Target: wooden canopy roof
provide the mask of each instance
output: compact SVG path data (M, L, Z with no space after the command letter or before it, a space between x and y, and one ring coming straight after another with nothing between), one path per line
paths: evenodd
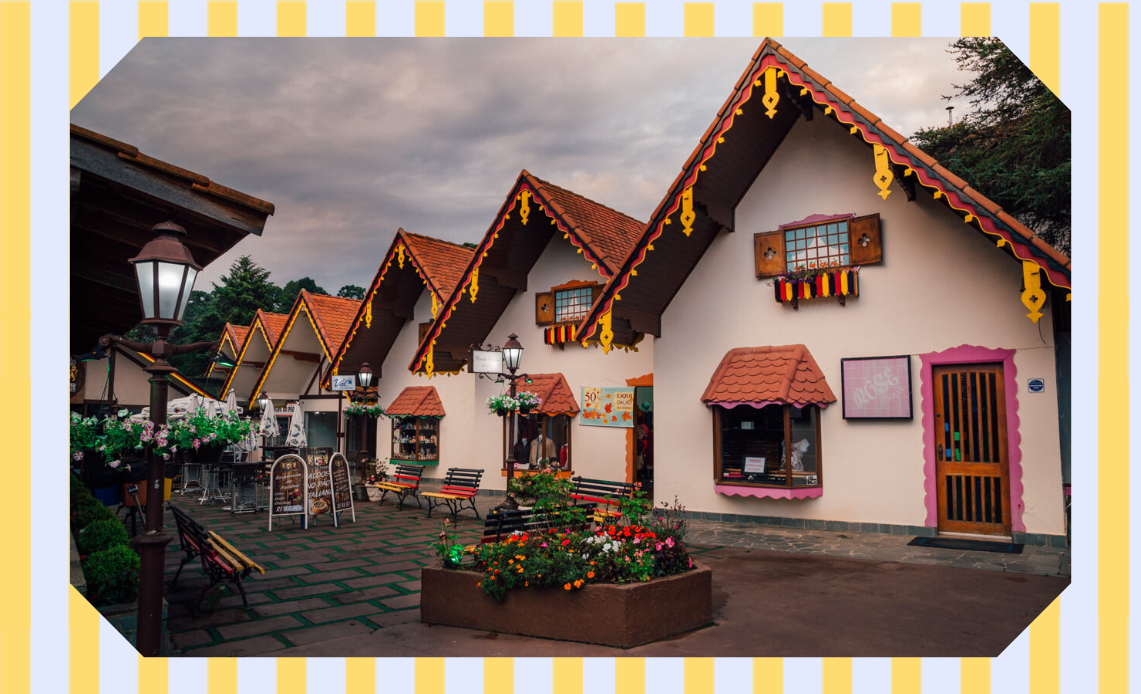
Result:
M398 229L356 315L349 326L343 344L334 357L332 373L356 373L364 362L368 362L378 376L395 340L406 322L414 319L414 308L426 287L431 294L434 307L441 306L451 295L474 255L474 248L464 246Z
M483 342L517 291L526 291L528 274L555 233L559 233L581 253L604 280L611 278L642 232L644 224L626 215L565 189L546 182L523 170L510 190L452 294L422 340L409 367L413 372L455 372L465 364L469 347Z
M766 38L674 181L631 250L579 326L579 341L600 340L608 316L614 344L632 344L639 332L660 335L660 317L719 232L734 230L734 210L798 118L827 117L868 145L869 151L882 146L900 189L912 199L916 193L916 183L1016 259L1034 261L1054 287L1070 288L1070 259L1039 239L1033 232L902 137L877 117L774 40ZM772 110L764 102L776 100Z
M565 414L573 416L579 412L580 408L569 385L562 373L553 373L549 374L528 374L533 383L518 386L520 391L527 391L535 393L541 400L540 406L533 411L540 414L553 415Z
M184 242L198 264L206 266L250 234L260 235L274 205L218 184L204 176L145 155L135 147L72 124L70 130L71 192L70 252L70 348L72 353L88 352L102 334L124 334L140 321L141 311L134 274L128 259L137 255L142 246L153 238L151 226L172 219L187 230Z

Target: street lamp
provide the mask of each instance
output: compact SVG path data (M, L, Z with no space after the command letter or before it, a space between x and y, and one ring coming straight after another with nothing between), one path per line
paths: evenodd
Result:
M502 348L504 365L509 373L501 376L509 381L509 395L513 400L517 394L516 381L520 378L530 380L525 374L517 377L516 372L520 366L523 347L518 341L516 334L512 333ZM508 469L507 478L507 492L503 501L495 508L503 510L518 510L518 503L510 492L514 477L516 462L514 458L515 422L517 410L508 414L508 440L506 464Z
M269 405L270 399L267 393L263 391L257 400L258 408L264 413L266 409Z
M354 402L367 407L378 402L379 398L376 388L372 386L374 375L373 371L367 362L363 362L358 370L357 379L357 385L354 395ZM360 440L359 444L361 453L372 454L369 438L370 421L367 416L360 422ZM358 469L358 477L361 474Z
M180 326L197 274L201 269L181 240L186 229L168 220L151 227L155 235L130 262L134 265L143 318L140 323L155 326L156 340L152 343L139 343L116 335L104 335L98 343L105 347L113 343L148 354L155 360L143 370L151 374L150 417L156 428L165 425L169 385L167 375L176 371L167 361L167 357L217 347L213 342L201 342L185 345L174 345L167 341L174 328ZM161 612L165 547L172 538L163 531L163 490L165 474L164 462L148 444L146 449L148 502L146 506L145 532L134 540L140 559L136 648L142 656L159 656L161 649Z
M373 377L373 371L367 362L363 362L360 368L358 381L361 388L368 389L371 385Z

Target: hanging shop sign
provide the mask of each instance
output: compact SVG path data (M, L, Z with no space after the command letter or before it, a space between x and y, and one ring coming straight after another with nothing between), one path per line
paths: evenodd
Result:
M70 395L74 395L82 389L85 381L85 363L76 359L75 357L70 357Z
M897 356L854 358L841 359L842 394L843 419L913 419L912 402L910 356Z
M585 425L630 428L634 426L635 387L616 387L612 388L594 387L582 387L582 408L580 414L580 423Z
M490 351L473 349L469 350L468 367L468 373L479 373L498 374L503 373L507 370L504 368L503 355L502 351Z
M356 378L355 374L349 374L347 375L332 375L330 381L332 391L352 391L356 390Z

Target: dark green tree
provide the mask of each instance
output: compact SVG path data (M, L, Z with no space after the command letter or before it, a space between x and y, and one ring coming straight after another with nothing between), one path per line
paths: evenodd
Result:
M314 280L308 277L290 281L278 291L276 307L276 311L280 313L288 313L292 308L301 289L306 289L312 294L319 294L328 295L328 292L316 284Z
M962 85L953 85L956 93L943 98L969 97L973 110L954 126L921 129L912 136L912 142L1028 226L1053 246L1069 256L1071 232L1071 111L1000 40L993 38L961 38L950 45L958 69L972 73L972 79Z
M349 284L341 287L338 291L336 296L345 298L349 298L359 300L364 300L365 288L353 284Z

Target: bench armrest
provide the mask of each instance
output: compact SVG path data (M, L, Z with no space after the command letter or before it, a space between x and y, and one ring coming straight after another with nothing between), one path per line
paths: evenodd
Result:
M264 576L265 571L262 567L235 548L223 538L213 531L208 531L211 539L230 553L239 561L245 564L242 568L248 567L257 571Z

